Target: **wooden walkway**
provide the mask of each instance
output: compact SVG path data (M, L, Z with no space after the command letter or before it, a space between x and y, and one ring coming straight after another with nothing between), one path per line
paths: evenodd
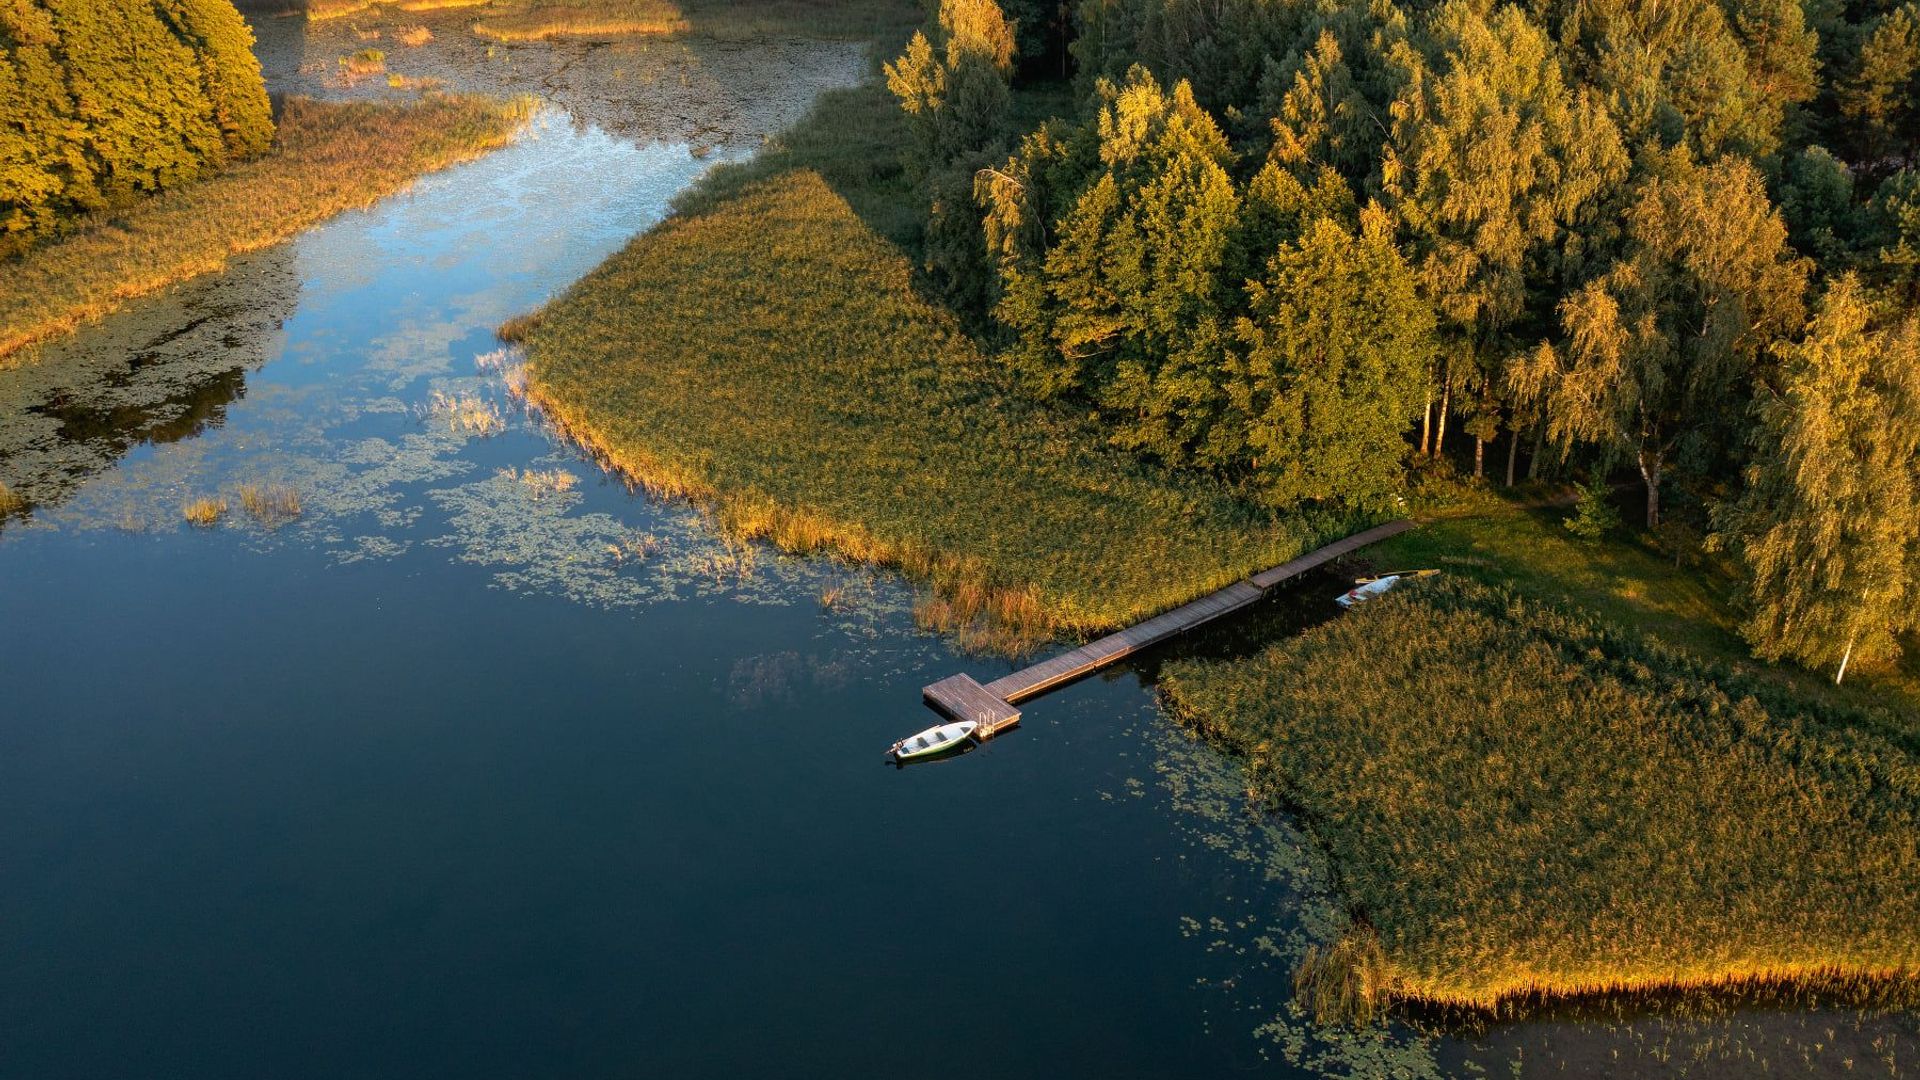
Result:
M979 721L983 738L1018 724L1021 714L1014 705L1075 680L1167 638L1253 604L1274 586L1361 548L1413 528L1412 521L1399 520L1358 533L1113 634L982 685L966 674L956 674L922 689L926 704L954 719Z

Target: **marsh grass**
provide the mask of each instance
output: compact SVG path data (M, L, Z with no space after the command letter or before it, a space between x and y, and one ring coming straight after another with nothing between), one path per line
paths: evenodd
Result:
M519 483L526 489L530 498L536 501L568 492L578 485L579 477L563 469L539 470L529 469L522 471L511 467L500 471L500 475Z
M257 522L269 528L276 528L298 518L303 510L302 500L297 490L284 485L268 483L244 483L235 490L244 510Z
M612 560L616 565L645 562L664 548L664 544L654 533L640 533L636 532L606 545L606 549Z
M182 507L182 515L187 522L195 527L209 528L215 525L229 510L229 503L224 497L201 497L189 501Z
M274 150L211 178L155 196L80 224L75 232L0 264L0 366L27 346L112 311L130 299L223 267L232 257L279 242L340 211L369 204L405 186L419 174L474 157L509 141L531 113L531 101L498 102L474 97L432 96L411 104L328 104L294 97L285 103Z
M433 40L434 35L429 27L421 26L408 26L395 31L395 39L408 48L416 48L424 46Z
M506 428L506 421L497 405L476 393L464 391L451 393L434 389L425 407L425 415L442 424L451 432L486 437L502 433Z
M1421 582L1247 658L1169 663L1161 687L1179 716L1244 753L1251 789L1298 811L1327 852L1348 904L1377 932L1382 966L1361 980L1331 953L1302 985L1308 1002L1367 998L1493 1010L1515 1003L1634 991L1913 983L1920 975L1920 749L1862 711L1813 702L1634 632L1455 575Z
M339 58L338 65L342 72L351 80L384 73L386 69L386 56L382 50L369 48L360 50L350 55Z
M26 500L12 491L4 482L0 482L0 519L27 510L28 504Z
M1097 427L1022 401L947 313L916 294L907 257L880 236L816 172L794 171L743 187L734 196L685 211L635 240L546 309L526 336L531 399L560 429L640 487L658 496L690 498L715 514L727 535L742 540L762 538L793 552L833 551L858 561L897 566L931 586L935 599L921 608L920 623L985 648L992 630L1009 630L1014 643L1128 624L1291 557L1317 538L1308 522L1267 516L1206 479L1166 473L1108 449Z

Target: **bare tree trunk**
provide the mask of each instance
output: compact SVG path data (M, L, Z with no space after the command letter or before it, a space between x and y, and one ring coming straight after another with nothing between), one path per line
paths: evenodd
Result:
M1647 496L1647 513L1646 524L1649 529L1657 527L1660 522L1660 489L1662 466L1659 454L1643 449L1638 456L1641 473L1646 484Z
M1835 680L1836 686L1841 685L1849 663L1857 635L1857 632L1849 637L1848 644L1837 672Z
M1425 458L1430 455L1433 400L1431 381L1427 385L1422 418L1419 452L1421 457Z
M1450 408L1451 390L1450 372L1443 368L1444 384L1436 428L1436 436L1431 455L1437 458L1444 454L1444 441Z
M1529 465L1528 477L1529 481L1541 479L1543 463L1546 433L1546 424L1542 422L1536 426L1536 436L1531 459Z
M1515 430L1510 430L1508 453L1506 466L1505 485L1509 488L1513 487L1516 482L1517 455L1521 432Z
M1476 480L1484 478L1484 458L1485 440L1476 434L1475 441L1474 476Z

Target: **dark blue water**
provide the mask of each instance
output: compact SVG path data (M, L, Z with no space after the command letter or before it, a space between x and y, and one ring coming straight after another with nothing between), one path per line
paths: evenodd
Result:
M522 143L108 321L0 378L0 480L34 505L0 525L0 1077L68 1077L998 1076L1437 1075L1436 1058L1568 1062L1567 1040L1589 1036L1648 1062L1646 1030L1552 1026L1480 1045L1423 1039L1399 1026L1330 1036L1287 1009L1289 972L1303 947L1338 921L1323 867L1297 831L1245 803L1235 766L1174 730L1132 672L1076 685L1029 707L1023 729L959 760L898 771L881 763L888 743L930 722L917 689L955 670L998 671L912 629L912 587L884 573L725 544L691 510L630 495L516 407L492 327L554 293L653 220L708 166L680 146L637 147L551 115ZM1702 1035L1792 1060L1826 1035L1730 1020ZM297 493L299 516L261 520L239 504L246 484ZM180 508L197 496L229 501L219 525L190 528ZM447 403L494 420L500 431L461 429Z

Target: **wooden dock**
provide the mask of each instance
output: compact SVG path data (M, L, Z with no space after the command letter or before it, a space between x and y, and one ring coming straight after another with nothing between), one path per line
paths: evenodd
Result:
M972 720L981 724L980 736L989 737L1018 723L1021 715L1015 704L1067 684L1167 638L1251 605L1275 586L1368 545L1409 530L1414 524L1403 519L1363 531L1120 631L982 685L969 675L959 673L922 688L925 703L954 720Z

